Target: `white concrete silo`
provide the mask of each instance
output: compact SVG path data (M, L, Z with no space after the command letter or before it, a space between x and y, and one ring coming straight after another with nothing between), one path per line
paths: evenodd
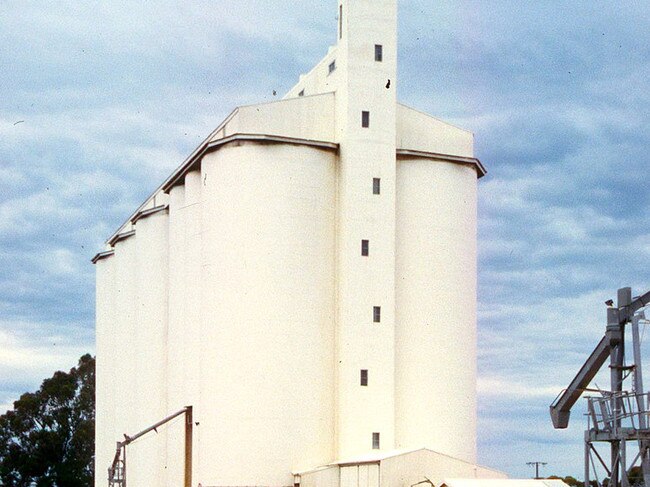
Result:
M203 251L202 256L202 377L199 425L197 429L201 444L201 477L207 485L287 485L292 482L290 471L333 457L334 371L334 301L335 297L334 256L336 157L332 151L300 145L239 143L227 145L204 157L202 164Z
M140 215L135 224L136 234L133 238L135 245L135 274L136 298L134 307L135 325L132 338L135 354L134 361L136 370L134 378L135 419L134 427L126 432L132 435L158 421L167 415L166 379L167 366L168 255L168 211L162 206L147 211ZM153 434L140 438L129 446L129 460L139 468L127 469L128 485L134 487L145 487L153 485L164 485L164 460L166 453L166 444L164 435Z
M96 274L96 409L100 413L96 415L96 437L102 440L96 442L95 459L95 467L96 477L106 478L106 472L115 452L115 433L114 429L115 417L115 376L114 372L116 364L114 333L115 317L115 295L114 291L115 277L114 257L111 250L100 258L94 259Z
M471 462L476 462L476 205L477 173L475 167L428 159L403 157L398 159L397 178L396 277L396 432L398 448L426 447Z
M123 435L135 431L138 426L136 414L136 387L135 383L137 371L136 362L136 350L134 346L135 329L137 325L135 316L136 294L137 290L136 281L136 258L135 235L133 231L128 231L114 243L115 254L112 260L115 267L115 286L113 290L115 294L115 307L113 329L114 337L112 354L114 355L114 385L115 417L113 435L116 440L123 440Z

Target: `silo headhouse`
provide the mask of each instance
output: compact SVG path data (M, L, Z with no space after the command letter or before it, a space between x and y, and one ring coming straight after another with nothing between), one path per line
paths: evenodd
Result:
M97 280L97 377L96 486L107 486L106 472L114 457L116 443L186 406L192 406L191 486L254 486L377 487L413 484L425 477L503 477L501 473L476 465L476 378L477 182L486 172L473 153L473 134L397 102L397 0L342 0L331 7L337 10L336 44L280 101L236 108L116 232L94 258ZM128 487L179 486L184 482L187 446L182 415L127 445Z

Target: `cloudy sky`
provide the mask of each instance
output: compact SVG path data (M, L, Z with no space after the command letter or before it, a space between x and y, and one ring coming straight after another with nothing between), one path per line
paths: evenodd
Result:
M400 0L399 100L476 133L476 153L490 172L480 183L479 235L479 462L518 476L530 476L528 461L548 461L542 473L582 476L582 403L577 404L570 430L554 431L548 418L548 403L566 386L604 332L605 302L623 285L642 293L650 287L646 265L650 256L650 200L646 182L650 144L650 6L644 2L571 1L466 1ZM55 370L71 368L82 353L94 350L94 270L89 260L104 240L235 106L273 100L323 56L336 35L336 2L253 0L198 2L32 2L5 0L0 3L0 315L0 413L23 392L34 389Z

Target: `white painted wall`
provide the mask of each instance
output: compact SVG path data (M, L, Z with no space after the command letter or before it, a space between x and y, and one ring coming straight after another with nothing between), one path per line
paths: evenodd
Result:
M401 451L378 453L370 460L371 454L364 460L330 464L326 467L310 471L299 473L296 478L301 487L410 487L427 479L431 480L435 485L440 485L447 476L452 476L464 479L507 479L504 473L426 449L419 449L411 451Z
M331 46L328 51L325 57L314 66L308 73L300 75L298 83L284 96L284 99L299 97L300 92L304 92L304 96L308 96L335 91L339 85L339 73L342 71L338 68L330 73L329 67L332 62L336 62L338 53L337 46Z
M337 457L343 457L372 450L372 433L379 432L382 449L392 449L394 444L394 264L395 201L396 19L396 0L382 0L369 3L343 0L342 35L337 48L337 67L340 71L336 100L336 131L340 149L340 164L338 184L338 250L337 381ZM369 382L367 387L360 386L360 369L368 369ZM373 195L372 184L375 177L381 178L381 195ZM370 248L369 257L361 257L361 242L369 239ZM381 323L373 323L372 314L374 306L381 306ZM383 62L375 61L375 44L383 45ZM370 112L369 128L362 128L362 111ZM392 86L385 88L389 78Z
M476 199L477 174L473 167L421 159L399 159L397 173L396 294L396 356L395 375L397 448L426 447L474 463L476 459Z
M395 455L381 461L381 487L408 487L427 478L433 481L435 485L440 485L443 478L451 476L462 478L503 479L508 478L504 473L442 454L424 449L400 455Z
M316 95L284 100L268 103L239 107L230 121L214 136L213 141L234 134L259 134L274 135L320 141L333 141L335 137L334 131L335 109L335 93L327 93Z
M457 127L411 108L397 104L397 148L414 150L467 157L473 157L473 133Z

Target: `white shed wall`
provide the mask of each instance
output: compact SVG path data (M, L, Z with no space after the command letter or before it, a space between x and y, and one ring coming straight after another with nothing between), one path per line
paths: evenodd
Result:
M465 478L500 479L504 479L508 477L502 472L486 468L472 463L466 462L432 451L422 449L417 451L384 459L381 463L381 487L409 487L428 478L436 485L440 485L443 478L449 476Z

